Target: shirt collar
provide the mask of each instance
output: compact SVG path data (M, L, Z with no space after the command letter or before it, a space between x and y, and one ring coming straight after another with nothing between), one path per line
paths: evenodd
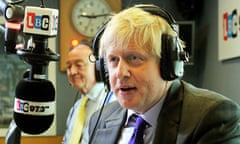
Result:
M104 84L103 83L99 83L99 82L95 84L89 92L89 93L86 94L86 95L90 100L95 101L99 98L97 97L100 97L102 89L104 88Z
M153 107L143 114L139 115L142 117L144 117L142 118L146 121L155 129L155 128L157 124L157 120L163 104L164 100L166 96L163 96ZM132 114L137 113L132 110L128 109L127 114L127 119L125 125L127 125L129 118Z

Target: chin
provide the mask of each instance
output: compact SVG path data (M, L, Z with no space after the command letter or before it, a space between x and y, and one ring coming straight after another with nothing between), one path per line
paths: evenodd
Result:
M133 105L130 101L126 100L120 100L119 102L121 106L128 109L128 108L132 108L133 106Z

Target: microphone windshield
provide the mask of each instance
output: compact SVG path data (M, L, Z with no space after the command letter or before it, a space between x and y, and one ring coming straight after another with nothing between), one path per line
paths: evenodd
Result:
M22 79L18 84L16 88L16 94L14 108L14 119L16 123L17 126L24 132L30 134L39 134L47 130L51 125L54 119L55 105L54 98L55 100L55 92L53 84L49 81L44 79L40 80L34 80Z

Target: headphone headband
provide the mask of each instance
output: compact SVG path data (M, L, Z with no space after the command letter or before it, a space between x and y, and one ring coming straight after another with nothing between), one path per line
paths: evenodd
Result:
M144 4L146 5L138 4L140 5L135 5L136 8L139 8L144 10L145 11L150 13L151 14L161 17L167 21L170 26L171 26L174 31L175 29L174 25L176 25L176 22L173 16L167 11L166 10L155 5L152 5L148 4L150 5Z

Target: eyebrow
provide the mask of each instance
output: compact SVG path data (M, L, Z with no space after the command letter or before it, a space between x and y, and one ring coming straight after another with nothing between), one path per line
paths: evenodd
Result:
M81 59L75 59L77 60L70 61L66 61L66 64L75 63L81 62L84 63L88 63Z

